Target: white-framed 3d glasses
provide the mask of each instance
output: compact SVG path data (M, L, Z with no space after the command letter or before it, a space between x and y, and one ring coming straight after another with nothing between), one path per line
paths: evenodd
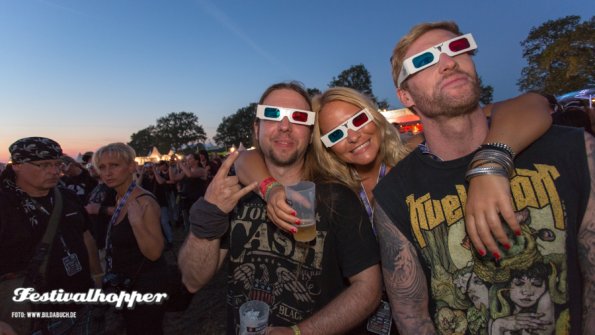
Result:
M288 117L289 122L296 124L303 125L313 125L315 121L315 113L311 111L296 109L265 105L257 105L257 111L256 116L260 119L264 120L277 121L282 121L284 117Z
M328 148L333 146L347 137L348 133L348 129L355 131L360 129L369 123L373 120L372 116L368 110L364 108L348 119L345 123L341 124L332 130L321 136L321 140L324 145Z
M397 83L400 88L402 83L402 82L410 76L431 66L439 62L441 52L444 53L452 57L477 49L477 45L471 33L469 33L440 43L412 56L404 60L401 70L399 74Z

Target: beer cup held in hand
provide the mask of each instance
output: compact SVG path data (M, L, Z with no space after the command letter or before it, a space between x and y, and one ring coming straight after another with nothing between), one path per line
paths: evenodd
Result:
M315 183L308 181L302 181L297 184L286 186L285 189L287 200L290 205L296 212L296 216L300 221L300 225L294 225L297 229L297 233L293 235L295 240L301 242L308 242L312 240L316 237L315 204L316 204L315 189Z

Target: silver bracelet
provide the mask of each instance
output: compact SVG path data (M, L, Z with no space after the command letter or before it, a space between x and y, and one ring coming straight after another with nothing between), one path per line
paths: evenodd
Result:
M479 147L482 149L486 148L487 149L494 149L507 153L513 160L516 155L513 150L510 146L504 143L496 142L488 142L490 143L483 144Z
M499 150L493 149L482 148L473 156L472 160L469 165L469 168L476 167L489 163L493 163L499 165L504 168L510 178L513 174L514 170L514 166L512 158L507 154ZM479 162L481 164L475 164Z
M466 172L465 176L465 180L468 181L472 178L477 176L484 175L499 175L508 178L508 175L506 171L503 167L498 166L496 167L478 167L470 169Z

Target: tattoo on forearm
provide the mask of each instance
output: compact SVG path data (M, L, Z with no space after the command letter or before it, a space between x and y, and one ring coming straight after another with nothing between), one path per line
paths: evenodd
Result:
M417 258L417 254L414 247L390 220L381 208L377 206L374 213L374 221L379 239L385 286L390 299L393 303L393 315L400 329L416 330L420 333L434 333L434 328L427 307L429 294L427 288L425 276Z

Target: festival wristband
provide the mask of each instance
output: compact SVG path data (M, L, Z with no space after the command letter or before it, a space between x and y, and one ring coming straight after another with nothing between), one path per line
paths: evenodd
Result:
M296 324L295 324L290 327L293 330L293 334L296 335L301 335L301 331L298 325Z
M223 212L215 205L210 203L202 197L192 205L189 212L190 230L197 237L212 240L220 238L225 234L229 227L229 219L228 214Z
M262 197L265 201L266 202L268 202L268 198L271 190L275 187L278 186L282 186L282 184L277 181L274 177L268 177L261 182L259 186L259 191Z

